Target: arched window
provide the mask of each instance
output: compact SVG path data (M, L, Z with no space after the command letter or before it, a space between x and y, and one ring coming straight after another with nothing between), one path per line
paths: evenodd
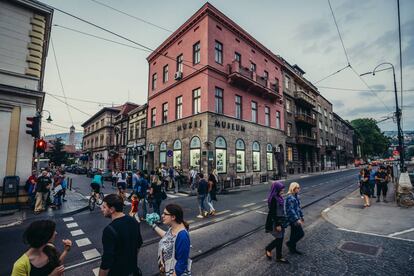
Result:
M252 167L254 172L260 171L260 145L259 143L255 141L252 145Z
M267 168L268 171L272 171L274 169L273 166L273 148L271 144L267 144L266 151Z
M173 148L173 166L179 168L181 168L182 152L182 146L181 141L177 139L177 140L174 141Z
M245 144L243 140L242 139L238 139L236 142L236 172L245 172Z
M159 151L160 157L160 164L166 164L166 155L167 147L165 142L161 142L160 147L160 153Z
M225 139L222 137L220 136L216 138L215 145L216 167L217 173L226 173L227 165L227 161L226 157L227 153L227 147Z
M195 136L191 139L190 144L190 167L195 167L199 172L200 167L201 151L201 142L199 138L200 137Z

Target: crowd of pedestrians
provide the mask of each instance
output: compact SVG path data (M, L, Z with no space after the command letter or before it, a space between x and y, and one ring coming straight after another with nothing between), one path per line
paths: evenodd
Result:
M66 194L66 190L68 186L68 180L65 176L65 172L59 169L51 170L47 169L42 171L38 176L35 169L27 180L25 184L25 189L28 194L29 199L31 208L33 209L35 214L38 214L45 210L49 206L54 209L57 209L61 207L63 202L67 200L65 198Z
M382 165L376 170L370 164L369 166L360 170L358 177L358 181L360 189L360 194L364 201L364 208L371 206L371 198L376 198L376 202L380 202L382 197L382 201L387 204L388 183L394 179L394 175L393 168L389 165L386 166ZM375 192L375 186L376 188L376 195Z

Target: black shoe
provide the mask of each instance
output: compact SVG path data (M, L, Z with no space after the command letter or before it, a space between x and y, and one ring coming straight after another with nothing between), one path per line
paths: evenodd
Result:
M374 195L372 195L372 198L378 198Z
M291 247L289 242L290 241L286 242L286 246L288 247L290 253L294 253L295 251L295 249Z
M287 259L281 258L280 259L276 259L276 263L277 262L285 264L290 264L290 263Z
M66 199L62 199L63 203L64 202L68 201Z
M389 202L385 199L382 201L385 203Z
M376 202L380 202L380 198L379 197L376 201Z
M299 255L304 255L304 253L295 249L293 253Z

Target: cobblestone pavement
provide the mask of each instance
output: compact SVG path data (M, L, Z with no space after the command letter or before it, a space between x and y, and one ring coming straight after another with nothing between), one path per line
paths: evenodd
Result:
M290 255L286 247L283 248L284 255L292 263L288 265L276 263L274 259L270 261L265 258L264 251L265 245L273 239L270 234L258 233L247 238L240 242L204 259L193 266L194 275L414 275L414 243L388 238L373 236L341 231L331 224L319 218L315 223L305 228L305 238L298 244L298 248L304 252L305 256ZM346 241L350 241L379 247L379 255L373 256L345 251L337 248ZM196 270L201 270L201 267L210 267L207 274L198 274ZM286 241L289 233L286 234L285 241Z

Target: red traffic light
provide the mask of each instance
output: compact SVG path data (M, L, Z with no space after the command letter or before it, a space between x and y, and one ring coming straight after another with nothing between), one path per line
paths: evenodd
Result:
M47 142L42 139L38 139L40 140L37 140L36 145L36 149L38 153L42 153L45 152L47 146Z

